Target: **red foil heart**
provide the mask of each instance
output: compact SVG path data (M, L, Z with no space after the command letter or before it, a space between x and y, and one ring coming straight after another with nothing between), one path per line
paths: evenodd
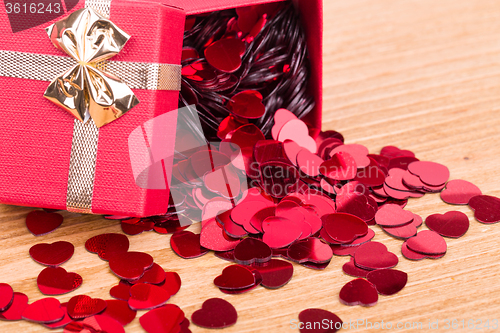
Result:
M346 144L335 147L330 153L330 157L339 152L346 152L351 155L354 159L356 163L357 168L364 168L370 165L370 160L368 157L369 151L365 146L357 144Z
M128 301L129 306L133 310L148 310L153 309L159 307L163 305L167 302L171 295L164 289L160 287L155 285L142 283L134 284L130 289L130 297Z
M496 197L492 196L484 195L480 195L474 197L470 199L468 203L469 207L475 211L475 217L479 222L488 224L500 222L500 199Z
M68 301L67 308L68 315L73 319L81 319L89 317L98 314L102 312L106 309L107 304L104 300L97 298L92 298L86 295L78 295L73 297Z
M159 286L166 290L171 296L175 295L180 289L181 285L181 280L179 275L175 272L166 272L165 278L164 282L158 285Z
M302 229L300 225L294 221L281 217L269 217L263 222L262 226L264 233L262 240L268 245L272 248L280 248L285 247L289 245L299 238L302 234Z
M458 238L464 235L467 231L469 227L469 218L464 213L457 211L451 211L444 214L434 214L427 217L425 222L427 227L431 230L436 232L442 236L447 237L454 238Z
M406 241L406 243L409 249L416 252L427 255L434 255L445 254L447 250L447 245L445 239L437 233L433 231L429 230L424 230L419 232L416 236L411 238Z
M60 320L53 323L47 324L47 323L43 325L45 326L52 329L62 328L72 322L72 320L69 316L67 312L67 302L59 304L64 312L64 317Z
M105 260L109 260L110 257L117 253L124 253L128 251L129 245L129 241L126 235L113 233L108 233L95 236L87 240L85 244L85 248L92 253L97 253L101 259Z
M408 165L408 171L417 176L425 183L432 186L438 186L443 184L447 182L449 178L449 171L447 167L438 163L425 161L418 161L412 163Z
M355 305L370 306L374 306L378 301L378 294L376 289L374 285L370 282L362 278L358 278L349 282L343 286L339 294L339 298L341 303L351 306Z
M74 247L71 243L64 241L59 241L51 244L44 243L36 244L30 248L29 253L33 260L43 265L50 266L58 266L69 260L72 256L74 252Z
M392 269L380 269L373 271L369 272L366 277L368 281L372 283L376 288L379 294L389 296L397 293L404 288L407 282L408 278L407 273L398 270Z
M345 263L342 267L343 272L346 274L354 277L365 278L370 271L356 266L352 257L349 262Z
M255 285L255 277L251 270L245 266L239 265L232 265L225 268L219 276L214 279L214 284L219 288L233 290L243 289L251 287Z
M324 176L333 180L350 180L355 178L357 173L357 165L354 158L348 153L344 152L339 152L331 156L330 160L327 160L321 164L320 171Z
M338 316L331 312L322 309L310 308L300 312L298 318L301 323L300 333L332 333L336 332L342 328L343 322Z
M217 223L215 219L211 219L202 227L200 239L200 243L202 247L215 251L226 251L233 250L240 241L239 239L232 239L227 236L224 231Z
M276 289L281 287L287 284L292 278L294 269L292 264L288 262L282 260L276 259L272 259L266 263L258 264L254 264L253 266L260 274L262 278L261 284L266 288L271 289Z
M419 215L415 214L412 222L408 224L402 226L396 227L382 227L383 230L390 235L396 238L403 239L407 239L416 235L417 233L417 228L421 226L423 222L422 218Z
M402 250L401 248L402 255L406 258L410 260L422 260L427 258L432 259L437 259L441 258L445 255L443 254L431 255L427 254L423 254L413 251L409 248L407 246L407 241L405 241L402 245Z
M293 261L300 263L311 262L319 264L329 262L333 255L332 248L331 250L330 246L322 242L317 238L312 237L302 240L300 240L292 244L288 249L287 256Z
M26 225L28 229L33 235L38 236L47 234L53 231L59 227L63 223L63 218L61 214L55 213L50 213L40 210L36 210L29 213L26 218Z
M160 284L164 282L166 277L166 273L164 269L162 267L155 263L153 263L153 264L149 269L145 270L144 274L140 279L136 281L132 281L132 284L142 283L159 284Z
M452 204L463 205L468 204L469 200L473 197L477 196L482 195L481 190L475 185L467 181L463 180L452 180L447 183L445 188L440 194L442 200L447 203Z
M84 329L81 333L92 332L96 332L117 333L125 333L125 331L120 323L114 319L108 316L99 315L95 315L84 319L82 322Z
M176 254L185 259L196 258L208 253L209 250L202 247L200 243L200 234L195 234L189 231L178 231L171 236L170 243L171 248Z
M121 280L118 285L114 286L110 289L110 295L114 298L119 299L117 300L127 301L130 297L130 292L131 284L126 281L127 280Z
M234 38L225 38L215 42L209 46L205 50L205 55L207 62L215 68L221 71L225 72L230 73L234 72L240 68L241 64L241 57L245 51L246 48L244 42L238 39Z
M69 274L63 267L48 267L43 270L39 273L37 280L37 284L39 289L43 294L48 295L59 295L67 293L73 291L81 286L82 282L83 282L82 278L79 274L71 272Z
M191 318L192 322L198 326L206 328L223 328L228 327L235 324L237 320L237 312L232 304L222 299L218 298L207 299L202 305L202 308L194 312Z
M123 279L129 280L133 280L138 279L143 275L145 270L149 268L153 265L153 258L149 254L140 252L126 252L124 253L118 253L109 258L109 266L112 272L119 277Z
M270 260L272 256L272 251L270 247L265 243L260 240L253 238L244 238L235 248L233 253L234 259L238 264L246 265L250 265L254 263L264 263Z
M228 108L235 116L246 119L256 119L261 118L264 114L266 110L264 105L262 102L263 97L258 91L252 90L247 90L238 93L232 97L227 106Z
M344 213L336 213L332 214L329 214L322 217L323 225L324 228L330 237L334 240L340 243L349 243L355 240L356 238L364 236L368 231L368 227L366 223L358 217L350 214Z
M374 270L377 269L391 268L396 266L398 263L398 257L394 254L388 251L386 246L384 244L377 242L369 242L359 246L354 255L354 261L357 266L361 268Z
M28 298L25 294L18 292L14 292L13 299L11 304L8 309L0 313L0 319L9 321L20 320L22 319L22 314L28 306Z
M414 214L412 212L403 210L400 206L393 204L385 204L378 210L375 216L375 220L377 224L383 227L397 227L406 225L412 222L414 218Z
M185 318L184 313L179 307L173 304L167 304L163 306L149 311L145 314L139 318L140 323L144 330L150 333L167 333L180 332L180 326Z
M52 298L43 298L31 304L23 311L22 315L23 319L34 322L48 324L60 321L64 318L65 312L62 308L60 303L58 299Z
M2 312L8 309L12 303L14 299L14 293L12 287L8 284L4 283L0 283L0 312Z

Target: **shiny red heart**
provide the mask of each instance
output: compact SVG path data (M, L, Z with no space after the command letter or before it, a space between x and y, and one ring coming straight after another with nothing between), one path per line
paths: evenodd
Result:
M384 172L382 167L380 167L379 163L372 158L368 157L370 158L370 164L363 168L358 168L356 176L354 180L371 187L383 185L385 181L386 175Z
M311 308L300 312L298 318L301 323L300 333L333 333L337 331L342 328L343 321L335 314L329 311L321 309Z
M250 265L254 263L264 263L270 260L272 256L272 251L270 247L265 243L260 240L253 238L248 237L242 240L235 248L233 253L236 263L244 265Z
M272 136L274 140L278 140L279 133L282 127L288 122L292 120L298 119L297 116L288 110L283 108L279 108L274 114L274 125L271 131ZM286 142L288 141L293 142L295 141L289 140L285 140L282 142Z
M417 228L421 226L423 222L421 217L419 215L415 214L412 222L408 224L402 226L394 227L382 227L383 230L390 235L396 238L403 239L407 239L416 235L417 233Z
M125 333L125 331L121 324L116 320L108 316L100 315L96 315L85 318L81 323L84 329L81 332L83 333L92 332L121 333Z
M414 157L415 155L414 153L408 150L402 150L397 147L393 146L386 146L381 149L380 155L384 156L391 159L398 157Z
M355 260L351 257L349 262L345 263L342 267L343 272L346 274L354 277L365 278L370 271L359 267L355 265L354 261Z
M417 176L425 183L432 186L438 186L443 184L447 182L449 178L450 174L448 168L441 164L435 162L421 161L417 161L408 165L408 171Z
M232 97L227 106L228 108L235 116L246 119L257 119L262 117L266 111L265 107L262 103L263 96L258 91L252 90L247 90L238 93Z
M469 218L464 213L457 211L451 211L444 214L434 214L427 217L425 223L429 229L436 232L442 236L454 238L458 238L464 235L467 231L469 227Z
M358 217L350 214L344 213L335 213L333 214L329 214L322 217L323 227L330 237L334 240L340 243L349 243L353 241L357 238L366 235L368 231L368 227L366 223Z
M63 267L48 267L43 270L39 273L37 280L37 284L39 289L43 294L48 295L59 295L67 293L72 291L80 287L83 281L81 276L79 274L71 272L69 274Z
M464 204L468 204L469 200L473 197L477 196L482 195L481 190L475 185L467 181L457 179L459 180L450 180L446 185L445 189L440 193L441 199L447 203L460 205Z
M343 286L339 294L339 298L341 303L351 306L355 305L370 306L374 306L378 301L378 294L376 289L374 285L370 282L362 278L358 278L349 282Z
M28 306L28 298L25 294L18 292L14 292L13 296L13 300L11 304L8 309L0 313L0 319L9 321L20 320L22 319L22 314Z
M69 316L67 312L67 302L63 303L60 304L60 305L64 313L64 317L60 320L53 323L48 323L50 324L45 323L44 326L45 326L52 329L62 328L72 322L72 320Z
M132 284L142 283L159 284L163 283L164 282L166 277L166 273L164 269L162 267L155 263L153 263L153 265L145 271L143 276L138 280L136 281L132 281Z
M377 203L371 198L367 196L360 193L355 192L343 193L343 191L337 195L336 200L337 212L350 213L348 214L354 215L360 218L366 222L373 220L378 209Z
M45 298L38 300L31 304L23 311L22 315L23 319L34 322L48 324L60 321L64 318L65 312L62 308L59 300L49 297L51 298Z
M397 227L406 225L412 222L414 218L414 214L410 211L406 211L398 205L392 204L385 204L379 209L375 215L375 220L377 224L383 227Z
M110 233L95 236L87 240L85 244L85 248L92 253L97 253L102 260L107 260L111 257L117 253L124 253L128 251L129 246L129 242L128 237L122 234Z
M244 53L246 48L245 43L238 39L234 38L224 38L213 43L205 49L205 57L208 63L217 69L223 72L230 73L234 72L240 68L241 64L241 57Z
M171 236L170 243L171 249L178 255L183 258L187 259L192 258L196 258L208 253L209 250L204 248L200 245L200 234L195 234L189 231L178 231Z
M217 223L215 219L212 219L202 227L200 239L200 243L202 247L215 251L226 251L233 250L240 241L239 239L232 239L227 236L224 231Z
M184 313L177 305L171 304L166 304L166 305L149 311L145 314L140 317L139 321L143 329L149 333L165 333L180 332L180 324L184 321L185 317Z
M237 224L242 226L247 232L256 234L259 233L259 230L252 226L251 221L252 217L258 212L266 208L275 206L273 202L267 201L251 201L250 200L242 202L232 209L230 216L233 222Z
M234 222L231 218L232 210L231 210L226 211L226 212L218 214L215 218L218 224L222 225L222 226L227 235L228 235L234 238L241 238L248 235L248 233L241 225L234 223Z
M311 237L306 239L297 241L291 245L288 249L287 256L293 261L300 263L311 262L319 264L329 262L333 255L332 248L331 250L330 246L320 241L318 238Z
M194 312L191 318L192 322L198 326L206 328L223 328L228 327L236 323L237 319L237 312L232 304L223 299L217 298L207 299L202 305L202 308Z
M308 150L312 153L316 153L317 147L315 140L309 135L309 131L308 127L302 120L298 119L293 119L288 121L283 125L279 131L278 138L277 140L283 142L286 140L291 140L297 143L299 146Z
M130 220L125 220L121 221L121 227L123 232L128 235L137 235L142 233L146 231L151 231L154 227L154 223L151 221L146 220L142 219L138 219L136 223L127 222Z
M254 276L255 282L254 284L248 287L243 288L239 289L235 289L219 288L220 291L226 294L240 294L245 293L254 289L258 287L262 282L262 277L259 272L259 271L254 268L250 266L244 266L246 267L250 270Z
M302 148L297 154L296 158L296 162L299 169L301 171L308 176L312 177L316 177L320 175L320 168L324 160L320 157L315 154L311 153L308 149Z
M374 270L377 269L390 268L395 267L398 263L398 257L394 254L388 251L386 246L382 243L376 242L371 241L366 243L359 246L354 255L354 261L357 266L361 268Z
M287 284L292 278L294 269L292 264L286 261L281 260L277 259L272 259L266 263L260 264L254 264L253 267L255 269L259 272L262 278L261 284L266 288L271 289L276 289L281 287Z
M254 275L250 269L244 266L240 265L232 265L227 267L223 270L221 275L217 276L214 280L214 284L219 288L232 290L236 290L248 288L254 286L256 281Z
M8 284L4 283L0 283L0 312L2 312L8 309L12 303L14 299L14 293L12 287Z
M475 211L475 217L479 222L488 224L500 222L500 199L496 197L492 196L484 195L478 195L470 199L468 203L469 207Z
M358 144L343 144L345 145L340 145L335 148L330 152L330 157L339 152L346 152L351 155L354 159L356 163L357 168L364 168L370 165L370 160L368 157L369 151L365 146Z
M166 272L165 279L165 281L160 284L158 284L158 286L164 289L172 296L176 294L180 289L181 285L181 280L179 275L175 272Z
M320 169L321 173L326 177L333 180L350 180L355 178L357 173L357 165L355 160L349 153L340 151L332 156L327 160L321 164Z
M407 246L412 251L427 255L437 255L446 253L447 249L447 245L445 241L442 236L435 232L430 230L425 230L418 232L416 236L411 238L406 241Z
M380 269L373 271L369 272L366 277L368 281L372 283L376 288L379 294L388 296L395 294L404 288L407 282L408 278L407 273L398 270L392 269Z
M302 234L302 229L300 224L292 220L286 218L280 217L268 217L263 221L262 227L264 234L262 239L269 247L273 248L280 248L285 247L289 245L298 239Z
M36 210L29 213L26 217L26 225L28 229L33 235L38 236L48 234L56 229L62 224L63 220L63 216L57 213L50 213L40 210Z
M248 120L243 118L241 119L230 115L220 122L217 134L218 138L222 140L226 139L227 134L230 132L235 130L241 126L248 124Z
M89 317L98 314L102 312L106 309L107 304L104 300L97 298L92 298L86 295L78 295L73 297L68 301L67 308L68 315L73 319L81 319Z
M406 259L413 260L420 260L428 258L431 259L437 259L441 258L446 254L435 254L437 255L423 254L419 253L412 250L407 246L407 241L406 241L402 244L402 248L401 250L402 254Z
M115 320L124 326L130 323L136 316L136 311L131 309L127 301L119 300L106 300L106 305L107 303L106 309L102 314L102 316L107 316Z
M164 289L160 287L155 285L142 283L134 284L130 289L130 297L128 303L131 309L136 310L149 310L163 305L167 302L171 295Z
M112 272L119 277L123 279L130 280L134 280L139 278L143 275L145 270L151 267L153 263L153 258L149 254L141 252L127 252L123 253L116 253L111 257L109 259L109 266Z
M71 258L74 252L74 247L71 243L64 241L59 241L50 244L44 243L36 244L30 248L29 253L33 260L43 265L52 266L58 266L67 261Z
M299 173L294 165L278 161L269 161L259 165L260 179L260 185L266 193L276 198L283 198L291 192L293 192L299 180Z
M127 301L130 297L130 292L131 284L130 284L125 280L121 280L118 285L113 286L110 290L110 296L119 300Z

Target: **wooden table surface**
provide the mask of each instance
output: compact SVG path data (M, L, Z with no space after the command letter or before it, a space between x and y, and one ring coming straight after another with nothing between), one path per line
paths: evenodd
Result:
M377 154L385 144L413 150L418 158L442 163L450 168L452 178L472 181L486 194L500 196L500 3L496 0L459 1L455 0L413 0L347 1L329 0L325 2L324 92L323 129L334 129L343 133L348 143L361 143ZM207 298L220 297L232 302L238 312L238 323L223 332L293 332L289 321L296 320L300 310L313 307L326 309L335 313L345 321L404 323L422 322L425 332L429 321L438 321L440 331L465 332L469 320L489 322L490 326L500 319L500 242L500 225L479 224L468 207L447 205L441 201L438 194L429 194L423 198L410 200L407 209L422 216L454 210L465 212L470 218L470 229L463 238L448 240L448 252L443 259L414 262L404 259L400 254L401 241L391 238L375 227L375 240L383 243L401 258L397 268L410 274L407 286L395 296L381 297L377 305L369 308L343 306L337 298L341 287L352 278L342 273L341 267L349 258L336 256L325 271L315 271L296 265L293 278L289 284L279 290L268 290L261 287L241 295L224 295L211 282L228 263L209 254L201 258L190 260L179 259L169 248L169 237L150 232L130 237L131 250L148 252L165 270L178 272L182 279L182 289L169 302L181 307L189 318ZM30 208L0 205L0 281L11 284L14 290L27 294L32 302L43 297L36 285L36 277L43 267L34 262L28 255L29 248L36 243L66 240L76 245L75 255L63 267L82 276L84 284L74 292L57 297L62 303L78 293L110 300L109 289L119 281L109 270L108 264L84 249L85 240L100 233L121 232L119 223L96 216L85 216L64 212L65 222L54 233L36 238L26 230L24 220ZM45 332L39 325L25 322L0 322L0 332ZM137 318L125 328L127 332L143 332ZM445 330L446 320L458 321L459 328ZM209 332L191 324L192 332ZM367 331L363 325L351 331ZM498 331L489 327L475 331ZM405 332L420 331L408 327ZM191 226L192 230L199 231L199 226Z

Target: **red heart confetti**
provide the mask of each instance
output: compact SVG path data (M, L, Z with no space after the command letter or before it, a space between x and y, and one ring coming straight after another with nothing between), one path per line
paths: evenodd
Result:
M366 277L371 270L364 269L359 267L355 265L354 260L352 257L349 262L345 263L342 267L343 272L348 275L355 277L366 278Z
M107 304L104 300L97 298L92 298L86 295L78 295L73 297L68 301L67 308L68 315L73 319L81 319L89 317L98 314L102 312L106 309Z
M145 314L139 318L140 323L144 330L150 333L166 333L179 332L181 324L185 318L184 313L177 305L171 304L167 304L163 306L149 311Z
M60 303L58 299L52 298L43 298L31 304L23 311L22 315L23 319L34 322L48 324L60 321L64 318L65 312L62 308Z
M450 180L446 185L445 189L440 193L441 199L447 203L451 204L462 205L468 204L471 198L477 196L482 195L481 190L475 185L467 181L463 180Z
M417 161L408 165L408 171L417 176L425 183L432 186L438 186L443 184L447 182L449 178L449 171L447 167L438 163L425 161Z
M124 253L128 251L129 245L129 240L125 235L112 233L108 233L95 236L87 240L85 244L85 248L92 253L97 253L102 260L107 260L111 257L117 253Z
M158 285L159 286L166 290L171 296L175 295L180 289L181 285L181 280L179 275L175 272L166 272L165 277L165 281Z
M373 271L369 272L366 277L368 281L372 283L376 288L379 294L387 296L395 294L404 288L407 282L408 278L407 273L398 270L392 269L380 269Z
M288 283L291 279L293 275L293 265L290 263L282 260L276 259L272 259L265 263L252 266L261 274L262 280L262 286L269 289L275 289L280 288Z
M364 221L357 217L353 215L345 213L334 213L322 217L323 225L324 229L333 240L342 243L349 243L359 237L366 235L368 231L368 226Z
M233 253L234 259L238 264L246 265L250 265L254 263L264 263L270 260L272 256L272 251L270 247L265 243L257 239L251 238L244 238L235 248Z
M409 248L407 246L407 241L405 241L402 245L402 250L401 248L402 255L406 258L410 260L420 260L428 258L431 259L437 259L441 258L445 255L443 254L439 254L433 255L427 254L423 254L413 251Z
M200 234L195 234L189 231L178 231L171 236L170 243L171 248L175 253L181 257L186 259L191 258L196 258L208 253L209 250L204 248L200 245Z
M446 253L447 247L446 241L437 233L433 231L429 230L425 230L418 232L416 236L411 238L406 241L406 243L409 249L415 252L428 255L437 255Z
M341 303L351 306L355 305L370 306L374 306L378 301L378 295L377 290L374 285L370 282L362 278L358 278L349 282L343 286L339 294L339 298Z
M59 241L51 244L44 243L36 244L30 248L29 253L33 260L43 265L50 266L58 266L69 260L72 256L74 252L74 247L71 243L64 241Z
M83 281L81 276L79 274L71 272L69 274L63 267L48 267L43 270L39 273L37 280L37 285L39 289L43 294L48 295L59 295L63 294L68 293L75 290L80 287Z
M323 309L310 308L300 312L298 317L301 324L300 333L332 333L336 332L342 328L343 322L338 316L331 312Z
M24 311L28 306L28 296L22 293L18 292L14 292L13 299L11 304L8 309L0 313L0 320L5 320L9 321L20 320L22 319L22 315Z
M50 324L45 323L44 326L53 329L61 328L67 326L70 322L71 324L72 320L69 316L67 312L67 302L60 304L61 308L62 309L64 313L64 317L60 320L53 323L48 323Z
M361 268L374 270L377 269L390 268L395 267L398 263L398 257L394 254L388 251L386 246L384 244L377 242L368 242L359 246L354 255L354 261L357 266Z
M62 224L63 220L63 216L57 213L51 213L39 210L36 210L29 213L26 217L26 225L28 229L33 235L38 236L44 235L50 233L56 229Z
M287 257L296 262L301 263L307 262L311 262L319 264L329 262L333 255L332 248L331 250L330 246L322 242L317 238L312 237L302 240L300 240L294 243L288 248Z
M245 50L245 44L241 40L234 38L226 38L215 42L211 45L205 49L205 56L209 64L221 71L230 73L235 71L239 69L241 65L241 57Z
M377 212L375 216L375 220L378 225L385 227L394 227L403 226L412 222L414 218L414 214L412 212L403 210L400 206L393 204L386 204L380 208Z
M262 102L263 97L258 91L252 90L246 90L248 91L243 91L233 96L231 101L228 104L228 108L235 116L240 117L246 119L256 119L261 118L264 114L266 110L264 105Z
M202 304L202 308L198 310L193 313L191 318L192 322L198 326L206 328L223 328L228 327L235 324L237 320L237 312L232 304L223 299L217 298L212 298L207 300Z
M149 310L163 305L167 302L171 295L164 289L160 287L155 285L142 283L134 284L130 289L130 297L128 301L129 306L133 310Z
M357 144L346 144L335 147L330 153L330 157L339 152L347 152L353 157L358 168L364 168L368 166L371 162L368 157L369 151L365 146Z
M219 276L214 279L214 283L218 288L234 290L232 289L243 289L248 288L256 284L255 277L251 270L245 266L239 265L232 265L225 268Z
M454 238L458 238L464 235L467 231L469 227L469 218L464 213L457 211L451 211L444 214L434 214L427 217L425 222L427 227L431 230L436 232L442 236L447 237Z
M106 300L106 308L102 315L103 316L107 316L117 321L123 326L125 326L131 322L136 316L136 311L130 308L127 301L119 300Z
M124 329L120 323L114 319L108 316L100 315L95 315L84 319L81 323L83 325L84 329L82 333L90 331L91 332L106 332L121 333L125 333Z
M417 233L417 228L421 226L423 222L422 218L419 215L415 214L412 222L408 224L402 226L394 227L382 227L383 230L388 234L396 238L403 239L407 239L416 235Z
M14 293L12 287L8 284L4 283L0 283L0 312L2 312L8 309L12 303L14 299Z
M475 211L475 217L479 222L488 224L500 222L500 199L496 197L492 196L484 195L478 195L470 199L468 203L469 207Z
M294 221L286 218L280 217L269 217L264 220L262 227L264 234L262 239L269 247L273 248L281 248L289 245L299 238L302 234L302 230L300 225Z
M162 267L155 263L151 266L151 267L144 271L144 275L138 280L136 281L132 281L133 284L140 283L160 284L164 282L166 277L166 273L164 269Z
M130 292L131 284L130 284L125 280L121 280L118 285L114 286L110 289L110 295L115 298L119 300L126 301L130 298Z
M142 277L146 269L150 268L153 264L153 258L148 254L140 252L127 252L123 253L118 253L109 258L109 266L112 272L119 277L123 279L130 280L134 280Z
M321 173L326 177L333 180L350 180L355 178L357 173L357 165L355 160L349 153L341 151L335 154L329 159L325 161L321 164L320 169Z
M207 223L202 228L200 239L200 243L202 247L215 251L226 251L233 250L240 241L239 239L232 239L227 236L224 231L217 223L214 218Z

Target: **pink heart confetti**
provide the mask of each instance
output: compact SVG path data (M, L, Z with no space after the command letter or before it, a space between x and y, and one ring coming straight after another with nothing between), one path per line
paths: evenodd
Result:
M411 238L406 241L407 246L412 251L427 255L434 255L445 254L447 249L447 245L445 241L442 236L435 232L430 230L425 230L418 232L416 236Z
M470 199L476 196L482 195L481 190L475 185L467 181L463 180L450 180L446 185L445 189L440 193L441 199L447 203L451 204L462 205L468 204Z

